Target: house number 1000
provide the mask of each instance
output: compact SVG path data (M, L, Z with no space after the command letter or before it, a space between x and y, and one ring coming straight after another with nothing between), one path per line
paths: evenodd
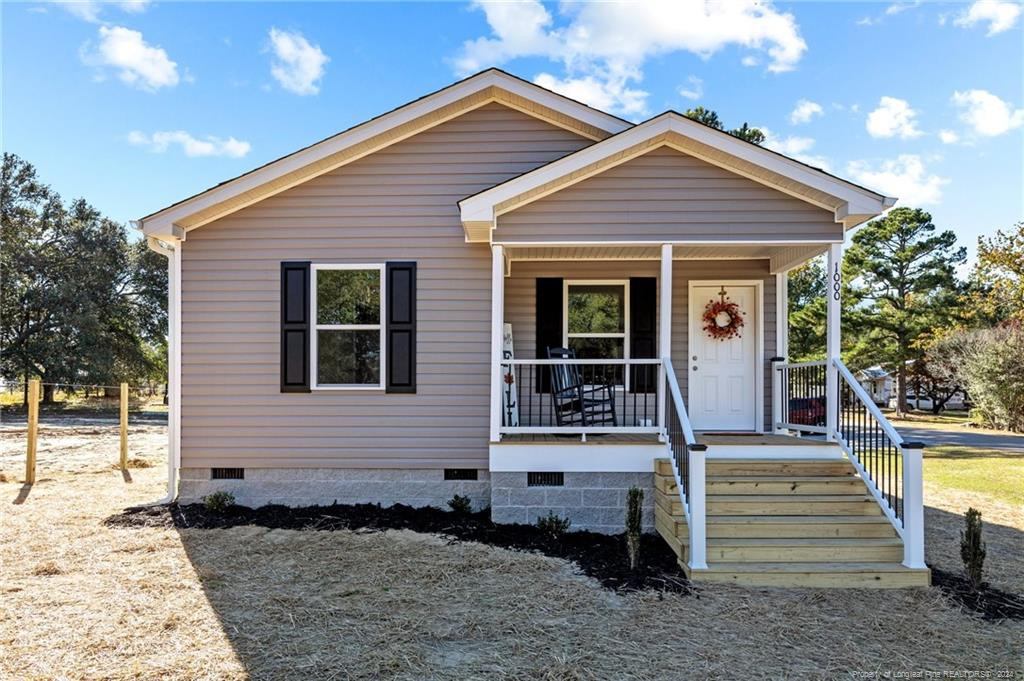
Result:
M840 268L838 262L834 266L834 272L832 277L833 281L832 287L833 289L833 300L840 301L841 281Z

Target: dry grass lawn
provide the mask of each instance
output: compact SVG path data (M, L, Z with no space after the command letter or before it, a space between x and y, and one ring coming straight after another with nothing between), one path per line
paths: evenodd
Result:
M1 484L0 679L490 679L848 678L855 672L974 670L1010 670L1022 675L1023 622L988 623L959 611L936 589L895 591L755 590L707 586L690 595L614 594L555 559L409 533L300 532L244 527L229 530L111 529L102 520L124 507L163 496L163 429L149 426L132 430L132 456L155 465L131 470L131 483L110 465L117 457L116 428L90 435L92 459L77 444L83 434L43 431L38 482L25 496L21 484L21 434L5 431L0 466L8 481ZM1024 522L1020 509L999 506L970 491L949 496L929 486L930 560L955 570L958 515L970 503L986 511L992 582L1023 591L1020 562Z

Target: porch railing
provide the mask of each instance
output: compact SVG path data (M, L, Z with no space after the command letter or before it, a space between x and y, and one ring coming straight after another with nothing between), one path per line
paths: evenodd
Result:
M662 434L663 428L659 415L662 363L661 359L598 360L578 359L524 359L502 361L498 367L501 390L501 434L534 433L572 434L629 433Z
M922 467L923 445L917 442L906 442L895 429L840 359L788 364L780 360L773 361L773 419L775 431L821 434L841 447L884 513L904 542L904 566L917 568L925 568L923 542L923 492ZM830 376L835 376L835 402L829 405L827 400ZM829 410L834 410L834 430L829 427ZM830 363L835 373L829 371Z
M705 465L706 445L697 442L689 419L671 360L666 357L664 361L665 373L665 392L668 398L666 409L666 437L676 481L687 522L689 534L689 549L688 564L691 569L707 569L706 554L706 520Z

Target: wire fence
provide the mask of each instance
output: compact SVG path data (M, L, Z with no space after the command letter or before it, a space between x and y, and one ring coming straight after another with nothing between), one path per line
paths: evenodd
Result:
M53 382L39 381L39 407L42 412L86 412L116 416L120 409L121 385ZM165 383L147 382L128 386L128 409L133 412L166 410L167 402L167 387ZM27 381L0 381L0 408L5 416L11 416L26 412L29 392Z

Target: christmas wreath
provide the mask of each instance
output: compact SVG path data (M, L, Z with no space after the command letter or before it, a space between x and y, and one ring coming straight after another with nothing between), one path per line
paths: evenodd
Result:
M719 301L712 300L706 305L702 319L703 323L703 329L713 338L722 341L741 336L740 330L744 323L743 317L738 305L727 298L723 293Z

